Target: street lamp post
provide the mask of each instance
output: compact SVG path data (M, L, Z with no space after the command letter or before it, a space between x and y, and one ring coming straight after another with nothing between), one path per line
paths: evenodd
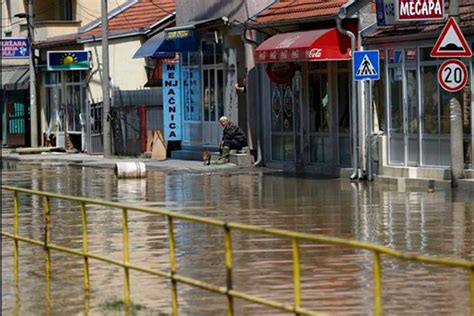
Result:
M103 135L104 157L109 158L112 154L111 138L110 105L110 96L109 73L109 58L108 35L108 11L107 0L102 0L101 3L102 34L102 82L103 104Z
M30 82L29 86L30 94L30 141L31 147L38 147L38 111L36 99L37 94L36 87L36 73L35 56L33 46L34 39L33 18L33 0L28 0L28 13L20 13L13 16L20 18L25 18L27 22L27 34L29 45L29 72Z

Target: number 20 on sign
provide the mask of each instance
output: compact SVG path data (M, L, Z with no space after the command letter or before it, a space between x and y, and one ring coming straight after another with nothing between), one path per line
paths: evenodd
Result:
M466 85L468 78L468 71L466 66L459 60L455 59L451 59L444 62L440 67L438 73L438 80L440 84L443 89L449 92L456 92L462 89Z

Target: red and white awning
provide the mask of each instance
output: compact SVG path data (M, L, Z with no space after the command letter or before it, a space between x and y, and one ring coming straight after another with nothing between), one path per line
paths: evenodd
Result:
M296 32L277 34L266 40L256 49L256 62L277 62L300 61L351 60L351 49L350 38L338 32L335 27L330 29L316 30Z

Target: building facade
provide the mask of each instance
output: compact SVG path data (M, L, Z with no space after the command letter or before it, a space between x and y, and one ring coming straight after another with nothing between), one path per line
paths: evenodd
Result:
M102 107L103 96L102 89L102 69L103 65L101 17L89 16L87 22L68 34L63 28L61 36L47 36L36 41L35 46L39 56L39 71L38 82L40 94L40 118L43 143L71 147L92 154L99 154L103 152L103 125L104 115ZM150 36L166 27L174 25L175 17L175 2L166 0L149 2L131 1L115 2L108 14L109 71L112 105L115 116L109 113L109 119L117 118L113 122L113 141L116 153L135 155L139 154L141 150L140 134L135 133L121 137L124 131L120 127L124 121L120 117L124 112L114 111L116 109L123 106L130 113L137 109L130 108L140 99L143 105L161 106L161 98L142 102L146 98L158 94L144 87L148 82L154 66L154 59L133 59L134 53ZM86 51L88 55L88 69L63 71L48 69L48 54L55 53L63 54L64 60L72 57ZM73 2L72 12L95 12L100 15L100 2L94 1L96 7L88 6L87 2ZM148 119L152 126L158 126L161 118L156 111L152 111L156 117ZM136 115L128 121L129 130L138 130L138 125L135 121ZM122 100L122 92L127 92L127 100ZM63 100L63 89L67 94ZM67 127L66 140L64 131ZM133 147L128 152L127 147Z
M229 1L225 2L207 1L193 2L177 0L176 5L176 26L165 30L167 42L171 42L171 48L160 48L166 51L174 51L178 54L182 90L180 127L182 132L179 141L181 150L170 154L176 158L192 158L199 159L202 149L217 150L222 134L222 130L218 120L223 114L242 127L248 133L250 149L255 150L256 126L254 99L256 91L253 86L255 70L252 46L244 39L246 31L243 27L248 20L271 2L269 1ZM236 85L248 87L244 93L236 91Z
M309 3L305 1L282 2L275 4L258 15L254 26L258 31L260 44L256 49L256 59L259 64L259 97L261 141L264 154L263 158L266 165L292 171L319 173L339 176L350 172L351 162L359 157L353 157L351 135L358 134L351 122L352 115L363 117L363 113L351 110L352 94L351 40L337 28L337 16L341 7L348 1L332 1ZM376 19L369 2L357 13L341 22L341 27L359 37L359 31L372 24ZM360 119L358 125L363 125Z
M474 92L473 81L473 57L459 59L468 69L468 81L464 88L457 92L449 92L443 89L438 80L438 70L446 58L432 58L431 53L447 19L434 21L393 26L381 26L367 31L364 37L364 44L369 48L380 49L381 57L382 79L374 84L374 103L379 123L379 140L382 150L380 175L399 176L415 178L429 178L446 180L450 179L451 158L450 99L455 98L460 102L462 111L463 149L462 153L466 177L471 177L472 172L473 142L473 129L472 96ZM474 46L474 8L471 1L460 1L460 21L459 26L471 50ZM449 11L446 5L446 17Z
M30 101L29 70L29 47L26 18L15 16L20 13L26 13L23 1L2 1L2 47L1 70L2 74L1 91L2 115L2 146L30 146L30 122L29 105Z

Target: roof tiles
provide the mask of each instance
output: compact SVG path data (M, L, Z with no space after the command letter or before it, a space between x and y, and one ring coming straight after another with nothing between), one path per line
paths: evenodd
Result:
M348 1L346 0L282 0L264 11L257 16L256 21L258 23L262 23L269 24L277 22L282 22L290 20L337 15L339 11L340 7Z
M141 0L141 1L120 13L109 20L108 25L108 30L109 34L119 33L137 30L137 31L145 29L169 15L174 13L175 9L175 0ZM87 32L80 34L80 38L91 36L102 35L102 27L100 25Z

